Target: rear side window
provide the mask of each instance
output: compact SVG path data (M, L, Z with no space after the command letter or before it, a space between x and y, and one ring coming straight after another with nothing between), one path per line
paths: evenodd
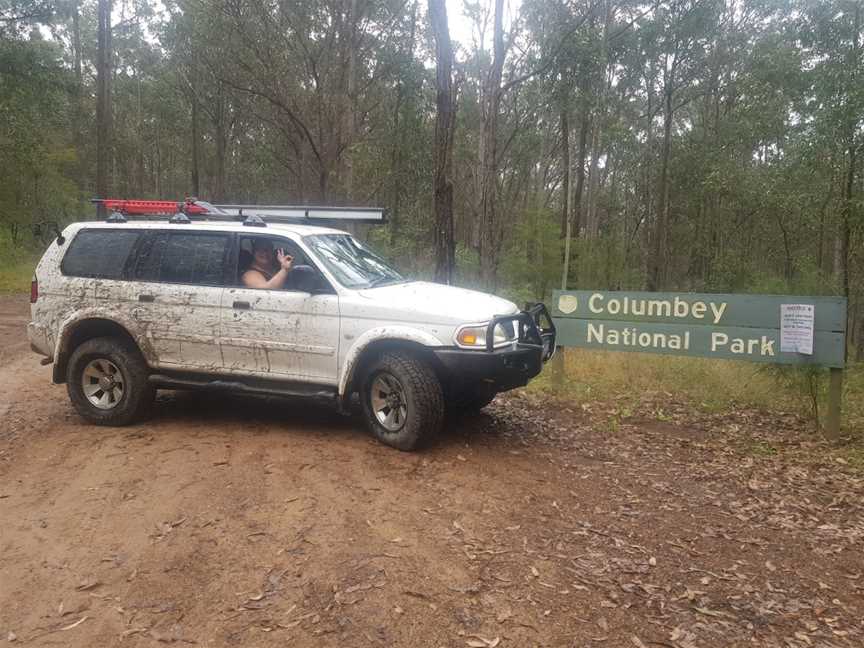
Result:
M72 241L61 265L62 274L69 276L108 279L121 279L126 261L140 234L136 231L127 231L86 229L79 232Z
M132 278L142 281L169 283L220 286L224 284L224 272L230 237L224 234L182 233L161 232L155 235L144 248L138 258L132 272Z

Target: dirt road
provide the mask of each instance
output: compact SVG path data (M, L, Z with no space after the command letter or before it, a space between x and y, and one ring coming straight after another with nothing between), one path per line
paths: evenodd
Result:
M661 423L650 400L626 416L612 406L547 402L529 393L500 398L484 414L452 423L431 450L409 455L380 446L363 432L358 422L306 404L178 393L161 394L155 418L145 424L116 429L86 426L72 412L63 387L50 385L50 369L27 351L20 327L26 319L26 299L1 298L0 311L0 644L34 646L433 646L673 646L864 646L864 484L859 474L832 460L799 420L772 419L750 412L702 418L665 402Z

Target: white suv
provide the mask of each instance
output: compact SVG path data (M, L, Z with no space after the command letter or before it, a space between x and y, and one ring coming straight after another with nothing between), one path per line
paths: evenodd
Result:
M66 384L71 402L82 417L97 424L125 425L143 416L153 403L156 389L209 389L323 399L346 411L356 392L369 428L382 442L406 451L414 448L440 429L446 409L483 408L499 392L521 386L537 375L554 350L555 329L542 303L522 312L513 303L487 294L434 283L409 281L347 232L311 224L311 218L292 218L231 215L211 206L211 213L194 222L184 215L134 222L117 212L107 221L70 224L49 247L36 268L31 293L32 322L27 326L32 349L53 364L53 382ZM254 240L263 238L294 257L294 266L282 290L247 289L239 279L248 265Z

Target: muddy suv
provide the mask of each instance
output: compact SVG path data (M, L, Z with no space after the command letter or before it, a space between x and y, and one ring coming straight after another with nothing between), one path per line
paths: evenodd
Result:
M190 204L173 203L181 213L168 217L137 215L130 205L104 221L70 224L49 247L36 268L31 291L32 322L27 326L32 349L53 364L53 383L65 383L73 406L84 419L101 425L124 425L143 417L152 406L157 389L210 389L326 400L347 412L356 393L369 429L383 442L405 451L415 448L440 428L446 410L478 409L489 403L497 393L521 386L537 375L554 350L555 330L542 303L521 311L511 302L490 295L445 285L409 280L347 232L320 224L350 217L373 220L384 212L295 208L215 207L202 202L204 212L190 210ZM258 238L291 255L295 264L282 290L249 289L240 282Z

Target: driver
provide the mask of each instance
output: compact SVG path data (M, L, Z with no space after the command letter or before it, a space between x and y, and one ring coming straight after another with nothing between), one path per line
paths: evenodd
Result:
M275 251L275 257L272 244L269 240L256 238L252 240L253 260L248 270L243 273L242 278L243 283L247 288L266 289L282 289L292 269L293 257L286 254L282 248Z

